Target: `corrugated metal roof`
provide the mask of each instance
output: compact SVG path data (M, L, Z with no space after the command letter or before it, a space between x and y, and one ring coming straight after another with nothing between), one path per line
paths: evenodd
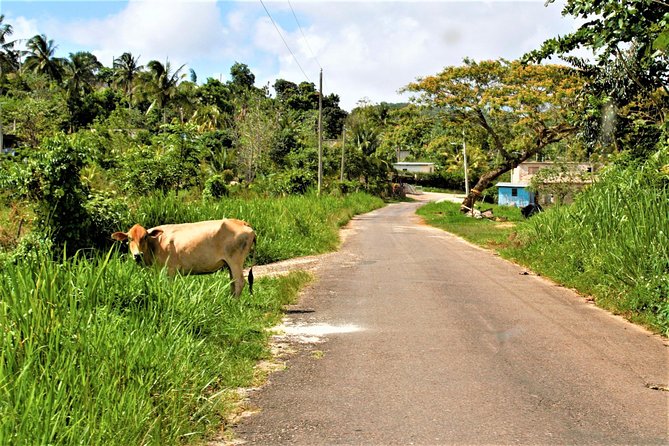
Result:
M495 185L497 187L506 187L521 188L525 188L529 186L528 184L522 184L506 182L500 182Z
M430 162L397 162L392 164L395 164L393 165L412 166L423 166L434 165L434 163Z

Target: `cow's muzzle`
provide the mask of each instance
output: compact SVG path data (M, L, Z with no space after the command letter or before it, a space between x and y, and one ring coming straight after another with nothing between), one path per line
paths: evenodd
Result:
M143 253L135 253L137 254L133 254L134 259L136 263L140 264L143 263Z

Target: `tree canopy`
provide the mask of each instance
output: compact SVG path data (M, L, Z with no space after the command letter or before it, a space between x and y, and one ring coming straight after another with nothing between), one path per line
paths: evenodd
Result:
M576 31L567 35L546 40L540 48L525 55L523 60L538 62L557 55L579 69L587 80L583 91L584 101L579 125L591 150L604 150L627 151L642 158L655 151L662 129L666 124L669 105L669 3L663 0L568 0L562 11L563 15L570 15L585 21ZM594 60L575 57L572 52L579 49L592 50Z
M477 62L466 58L462 66L447 67L439 74L422 78L406 87L406 91L419 92L418 102L438 109L443 120L462 126L471 134L479 134L492 147L489 153L491 170L482 175L463 203L463 208L471 208L482 193L496 178L533 156L539 154L549 146L575 133L576 129L572 121L572 111L577 103L579 90L583 84L576 70L557 65L524 65L517 61L511 62L503 60Z

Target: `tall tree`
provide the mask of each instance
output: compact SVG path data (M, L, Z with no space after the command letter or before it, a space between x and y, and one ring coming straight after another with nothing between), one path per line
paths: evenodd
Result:
M587 79L585 94L588 98L584 105L582 128L591 147L608 144L619 150L628 150L642 156L652 151L655 144L650 142L659 140L659 132L669 115L669 1L660 0L567 0L562 11L562 15L571 15L584 22L575 32L548 40L538 49L524 56L525 61L539 62L552 56L559 56L581 69ZM570 52L578 49L590 49L595 56L593 62L571 56Z
M94 89L96 82L96 74L103 66L98 60L96 56L89 52L70 53L70 60L65 62L64 66L67 77L67 86L70 96L80 96L89 93Z
M178 91L177 87L180 80L186 75L181 73L185 65L182 65L177 69L173 71L170 62L166 61L164 65L158 61L152 60L146 65L148 66L152 81L149 87L153 100L147 112L148 113L154 108L163 109L163 120L166 120L166 114L164 109L169 102L176 96Z
M8 72L17 71L19 68L19 52L14 48L15 44L15 40L7 40L13 33L13 28L9 23L4 23L4 15L0 14L0 75L4 74Z
M33 36L27 43L28 53L23 68L30 71L43 74L55 81L60 82L63 78L63 67L65 59L55 57L55 52L57 48L53 40L48 40L45 34Z
M139 64L139 57L135 58L131 53L125 52L119 57L115 59L113 63L115 83L123 89L123 91L128 98L128 104L132 106L133 98L132 98L138 73L143 69L143 66Z
M234 105L231 103L232 97L229 87L218 80L209 77L206 82L197 88L197 98L202 105L209 106L215 106L223 113L232 115L234 111Z
M584 22L575 32L559 37L547 40L539 49L528 54L526 58L539 61L554 55L566 55L575 49L586 48L596 51L596 59L601 66L605 65L633 42L640 46L643 57L655 57L658 50L665 52L669 44L669 3L665 0L567 0L562 11L562 15L571 15ZM669 73L657 73L659 78L666 81ZM556 2L554 0L547 0L547 4Z
M571 121L571 110L576 102L576 94L581 86L581 81L574 70L563 66L551 65L529 65L501 60L476 62L466 58L462 66L445 68L439 75L425 77L407 86L404 90L423 93L419 100L426 104L444 110L445 118L473 131L482 132L490 142L490 163L492 169L482 174L478 182L463 201L461 208L464 212L471 209L484 190L498 177L551 145L574 133L576 129Z
M256 175L268 166L268 159L270 151L278 136L279 126L279 115L274 104L270 99L256 95L248 95L235 118L235 125L238 156L246 181L251 182L255 179Z
M235 89L246 90L250 89L254 86L255 80L255 76L246 64L235 62L232 66L230 70L231 78L231 84Z

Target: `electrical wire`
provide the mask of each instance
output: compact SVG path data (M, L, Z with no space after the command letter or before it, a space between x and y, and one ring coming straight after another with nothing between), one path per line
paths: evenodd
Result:
M300 70L307 80L307 81L312 82L308 76L302 67L297 58L289 46L279 29L276 23L272 17L263 0L259 0L275 28L281 39L296 63Z
M310 52L313 58L321 69L322 71L322 67L311 46L303 30L294 10L290 1L291 0L287 0L292 13L296 23L301 33Z

